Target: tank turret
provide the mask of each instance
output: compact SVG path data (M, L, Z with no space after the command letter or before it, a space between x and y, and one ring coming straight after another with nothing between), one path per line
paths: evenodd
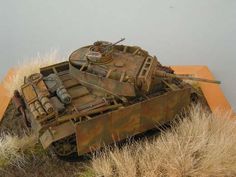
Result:
M95 87L99 89L115 95L132 97L137 96L137 92L140 89L146 93L150 92L153 84L154 78L152 77L158 77L159 79L170 78L186 79L191 80L213 83L221 83L218 81L214 81L206 79L197 78L189 76L177 75L173 73L172 69L161 65L155 56L154 57L150 56L147 52L139 47L131 46L115 45L111 43L102 41L97 41L91 46L79 49L72 54L69 59L70 63L70 72L77 78L79 82L91 87ZM122 39L116 43L123 41L125 39Z

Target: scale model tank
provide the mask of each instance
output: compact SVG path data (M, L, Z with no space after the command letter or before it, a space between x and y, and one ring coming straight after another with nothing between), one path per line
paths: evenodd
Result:
M29 127L36 132L44 149L52 148L59 157L67 157L75 153L82 155L98 149L102 147L146 131L152 129L157 125L161 125L166 123L173 119L180 111L191 103L199 93L189 84L183 81L183 79L195 80L212 83L219 83L219 81L202 79L184 75L176 75L171 68L161 65L155 56L150 56L148 52L136 46L118 45L123 39L113 44L105 41L98 41L91 45L80 48L71 54L68 61L45 67L40 69L40 73L36 73L26 77L20 91L15 91L13 98L13 102Z

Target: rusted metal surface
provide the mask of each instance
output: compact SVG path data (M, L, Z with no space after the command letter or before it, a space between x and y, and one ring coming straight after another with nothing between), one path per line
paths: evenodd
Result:
M75 127L72 122L66 122L66 123L52 127L51 127L44 132L40 137L40 141L42 145L45 149L49 147L51 144L52 143L58 140L62 139L71 135L75 133Z
M153 98L150 99L141 103L141 113L142 117L140 125L141 126L141 130L144 131L148 129L153 128L153 124L157 126L167 122L174 118L174 116L190 103L190 88L185 88L187 89L184 89L172 91L163 95Z
M173 118L183 107L187 106L190 102L190 90L188 87L187 89L170 92L160 96L153 98L147 100L139 103L119 109L110 113L104 114L93 118L93 119L80 123L76 124L76 131L77 145L78 153L81 154L92 151L109 144L119 141L136 134L153 128L167 122Z
M25 105L21 96L20 95L19 91L17 90L15 90L12 98L13 103L15 107L22 116L24 120L27 127L30 127L31 126L30 123L27 118L25 110Z
M100 88L109 93L113 93L117 95L130 96L135 96L135 89L133 85L129 83L120 82L115 80L104 77L100 77L96 75L88 73L88 72L81 71L77 69L71 65L70 67L70 71L72 75L73 75L75 79L78 79L78 81L88 86L88 87L92 87L96 89L96 88Z
M79 154L82 154L109 144L123 139L138 133L140 125L140 114L141 104L136 104L131 106L124 108L119 109L110 113L104 114L87 121L79 123L76 127L77 148ZM94 131L87 131L92 130Z
M152 81L153 77L153 73L156 69L157 64L157 60L155 58L148 56L145 60L139 73L138 78L137 80L138 84L144 92L149 92L150 88L151 85L153 80Z

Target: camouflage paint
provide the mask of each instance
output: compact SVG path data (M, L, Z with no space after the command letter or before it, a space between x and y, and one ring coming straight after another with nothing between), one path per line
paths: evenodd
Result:
M100 115L90 120L85 121L80 123L76 125L76 133L78 154L80 155L91 151L112 143L126 138L153 128L157 125L163 124L169 120L173 119L176 114L184 107L190 103L190 88L173 91L160 96L149 99L145 101L141 102L119 109L112 112Z

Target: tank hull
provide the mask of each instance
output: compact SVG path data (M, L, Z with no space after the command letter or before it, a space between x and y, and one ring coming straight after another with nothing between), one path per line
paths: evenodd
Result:
M190 85L179 79L173 78L164 78L154 75L155 71L170 73L174 72L171 68L163 66L159 63L156 57L152 57L144 50L138 47L126 46L114 46L108 56L104 54L99 60L90 54L93 46L88 46L79 49L71 54L69 58L69 62L64 62L40 68L40 73L36 73L27 77L21 88L22 94L31 123L31 127L37 134L44 149L53 148L55 153L61 157L67 157L75 153L81 155L98 149L104 146L112 144L162 125L170 121L187 106L189 105L193 89ZM62 98L67 94L68 101ZM110 56L109 62L103 60ZM51 112L46 104L53 108Z
M69 154L76 150L77 155L82 155L86 153L91 152L100 148L144 132L164 124L175 118L175 115L182 111L184 107L188 106L190 102L191 89L189 86L168 91L162 94L150 96L142 101L138 101L133 104L119 106L118 109L110 110L106 113L102 113L92 117L90 112L100 108L94 108L86 113L88 120L87 118L77 122L70 121L62 122L57 125L47 125L46 131L41 131L40 138L39 137L41 143L45 149L60 141L59 145L61 148L63 143L68 144L67 139L73 135L75 138L75 143L72 144L77 148L71 147L72 150ZM91 96L92 92L87 95L82 94L83 90L88 87L85 85L82 90L80 83L69 74L70 72L68 67L69 63L66 62L40 69L42 74L48 75L50 69L52 71L64 65L65 70L60 77L61 81L72 97L72 101L73 105L84 104L88 101L83 97ZM61 116L57 119L63 120L69 116L74 118L79 117L77 112L73 114ZM64 152L58 156L65 156ZM96 96L95 102L100 97ZM105 106L103 107L109 107L109 105ZM66 148L62 148L63 151Z
M94 116L92 119L88 119L74 124L70 121L51 127L44 132L39 138L42 145L45 149L49 147L54 143L61 139L65 139L74 135L76 144L76 151L79 156L84 154L90 152L97 150L102 147L115 143L138 134L149 130L164 124L174 119L176 114L180 113L184 108L190 104L190 100L191 88L184 88L173 91L167 92L161 95L152 97L143 101L138 102L134 104L127 106L123 106L116 110ZM78 115L75 114L71 117L75 117Z

